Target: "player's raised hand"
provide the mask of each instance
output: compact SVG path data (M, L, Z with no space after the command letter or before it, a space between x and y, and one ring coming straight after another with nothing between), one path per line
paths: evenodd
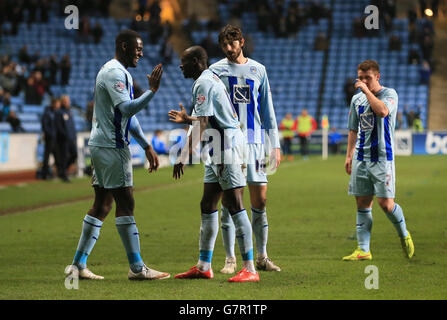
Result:
M159 161L158 157L156 153L151 146L148 146L145 150L145 154L147 159L149 163L149 170L148 168L149 173L150 173L157 170L159 166Z
M159 88L163 72L163 69L161 64L157 64L152 71L151 75L147 75L149 86L150 90L154 92L155 94Z
M356 79L355 88L356 89L360 88L363 93L367 93L368 90L369 92L369 89L366 84L358 79Z
M171 110L168 112L169 120L169 121L177 123L182 123L189 124L188 117L186 110L180 102L179 107L180 105L180 111L176 110Z
M184 165L181 163L177 163L179 164L175 164L173 168L173 178L177 180L178 179L180 179L184 172L183 173L183 169Z

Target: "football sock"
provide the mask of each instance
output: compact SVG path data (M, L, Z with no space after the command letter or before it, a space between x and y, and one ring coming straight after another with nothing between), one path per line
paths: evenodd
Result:
M267 249L266 249L268 237L268 223L267 219L266 210L261 210L252 208L252 227L256 242L256 247L258 256L267 256Z
M89 215L84 216L82 232L72 264L77 266L79 270L86 268L87 260L88 256L91 252L99 236L100 232L103 222Z
M137 273L141 272L144 264L140 254L140 245L138 229L137 229L135 221L134 216L121 216L116 218L116 226L119 233L127 254L128 259L132 272Z
M234 247L235 245L235 227L233 221L229 212L228 209L223 206L221 206L221 226L223 243L226 253L226 257L235 257Z
M368 253L370 250L370 239L373 219L372 218L372 208L368 208L364 209L357 209L357 221L356 228L358 244L362 251Z
M406 237L408 234L406 228L406 224L404 215L401 207L396 203L392 211L385 214L388 218L393 224L398 234L401 238Z
M231 216L235 226L237 242L242 256L244 266L249 272L256 273L254 266L253 259L253 249L252 230L251 225L246 211L245 209L235 214L232 214Z
M208 271L211 267L211 262L215 243L219 228L218 211L208 214L202 212L201 219L200 234L199 243L199 260L196 266L202 271Z

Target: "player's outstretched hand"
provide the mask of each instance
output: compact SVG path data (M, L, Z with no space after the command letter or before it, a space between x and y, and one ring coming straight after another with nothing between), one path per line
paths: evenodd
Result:
M145 150L145 154L147 159L149 163L149 170L148 168L149 173L150 173L157 170L159 166L159 161L158 157L156 153L151 146L148 146Z
M180 123L189 124L188 117L186 110L180 102L179 107L180 105L180 111L176 110L171 110L168 112L169 120L169 121L177 123Z
M160 84L163 72L163 69L161 64L157 64L152 71L151 75L147 75L149 86L150 90L154 92L154 93L158 91Z
M184 172L183 173L183 169L184 165L181 163L177 163L179 164L175 164L173 168L173 178L177 180L178 179L180 179Z

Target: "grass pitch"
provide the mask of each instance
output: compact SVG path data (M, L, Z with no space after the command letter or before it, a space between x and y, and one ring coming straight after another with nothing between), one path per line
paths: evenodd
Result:
M371 249L373 260L361 262L342 262L341 257L350 253L356 248L355 231L356 210L353 197L347 195L348 176L344 173L344 156L335 156L324 162L319 156L306 161L283 162L276 174L270 176L267 210L269 222L268 254L283 270L278 273L260 272L261 281L257 283L234 284L226 281L229 277L218 272L224 263L224 250L219 232L213 258L214 280L176 280L173 276L188 269L197 262L200 219L199 204L202 192L203 166L188 167L181 181L172 180L172 168L166 168L149 175L144 169L136 169L134 178L136 207L135 215L140 234L142 256L146 264L153 268L171 273L171 279L160 281L130 282L127 278L128 265L126 255L114 223L114 210L106 220L98 241L88 261L88 267L106 278L102 281L79 281L79 289L67 290L64 284L64 268L71 263L81 231L82 219L91 205L93 192L87 178L77 179L68 185L58 181L40 182L19 187L8 187L0 190L0 299L188 299L264 299L268 300L309 299L447 299L447 212L445 208L445 199L447 187L447 160L445 156L424 156L400 157L396 158L397 194L396 200L402 207L415 244L415 257L410 261L404 258L395 229L378 206L374 204ZM369 265L377 266L379 273L379 289L365 289L365 268ZM246 190L246 208L250 207ZM241 259L236 247L239 268Z

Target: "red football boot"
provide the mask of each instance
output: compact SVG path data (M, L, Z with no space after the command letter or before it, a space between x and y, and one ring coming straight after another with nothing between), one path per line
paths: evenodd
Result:
M173 278L180 279L212 279L214 276L212 269L210 269L207 271L201 271L196 267L198 266L194 266L191 268L186 272L175 275L175 277Z
M238 274L227 280L230 282L241 282L258 281L260 280L259 276L259 272L254 274L250 272L244 267Z

